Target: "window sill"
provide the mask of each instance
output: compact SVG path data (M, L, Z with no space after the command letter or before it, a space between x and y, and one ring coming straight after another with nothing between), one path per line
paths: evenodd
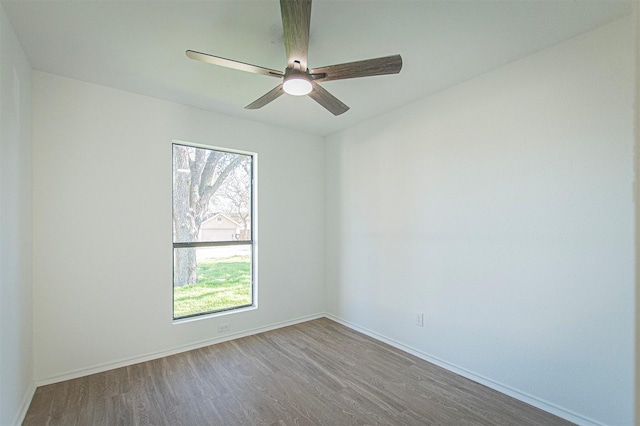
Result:
M172 320L172 324L177 325L197 321L225 316L254 310L258 309L256 305L250 306L241 308L228 310L206 314L185 318L181 318Z

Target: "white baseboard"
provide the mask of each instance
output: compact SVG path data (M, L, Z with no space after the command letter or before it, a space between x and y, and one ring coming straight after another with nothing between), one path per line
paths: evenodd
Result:
M11 425L18 426L22 424L25 418L36 390L36 384L32 380L31 384L23 396L19 409Z
M604 426L603 424L594 420L558 406L554 404L515 389L438 358L428 354L390 338L345 320L332 314L326 313L325 317L361 333L436 365L461 376L533 406L576 424L586 426Z
M71 371L63 374L42 378L36 380L36 386L43 386L102 372L160 358L224 342L296 324L324 317L323 313L316 314L276 323L261 327L246 330L236 333L229 334L216 338L204 340L170 349L115 361L77 370Z

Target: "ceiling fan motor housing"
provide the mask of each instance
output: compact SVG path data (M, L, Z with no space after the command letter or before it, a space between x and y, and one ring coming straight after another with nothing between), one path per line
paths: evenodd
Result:
M300 69L300 63L296 60L293 68L287 68L285 71L283 81L283 88L286 93L297 96L308 95L312 89L311 78L308 72L302 72Z

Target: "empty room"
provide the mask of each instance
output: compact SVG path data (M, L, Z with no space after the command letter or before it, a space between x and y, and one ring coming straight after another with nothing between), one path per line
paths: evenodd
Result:
M637 220L638 3L634 1L566 0L205 0L0 0L0 425L312 425L635 425L639 420L636 355Z

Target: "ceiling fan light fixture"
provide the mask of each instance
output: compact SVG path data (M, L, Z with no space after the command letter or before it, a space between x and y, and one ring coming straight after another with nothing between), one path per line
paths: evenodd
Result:
M309 94L312 90L312 85L309 79L301 73L293 73L285 76L283 83L283 88L285 92L291 95L297 96L301 96Z

